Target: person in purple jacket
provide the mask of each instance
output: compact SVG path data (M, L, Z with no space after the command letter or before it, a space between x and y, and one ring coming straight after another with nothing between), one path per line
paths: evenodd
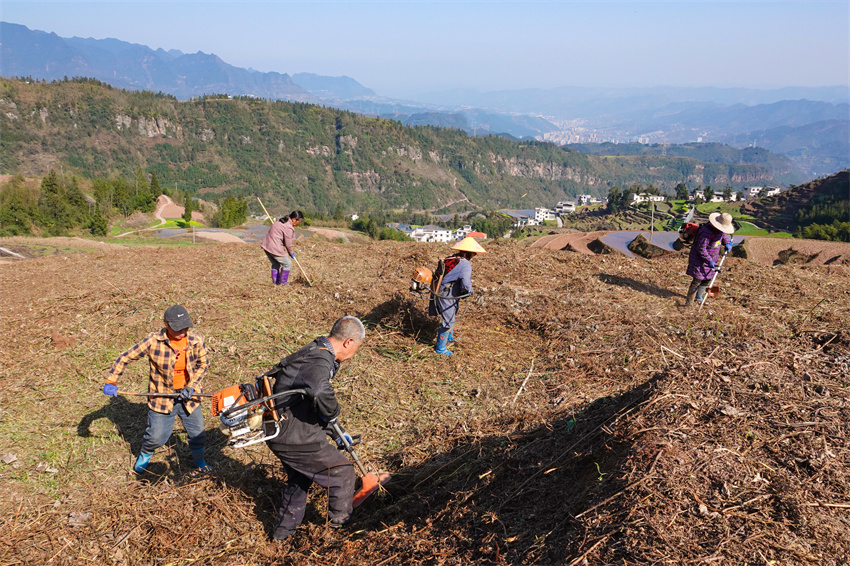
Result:
M271 275L274 285L282 285L287 284L288 278L292 263L290 258L295 258L292 243L294 235L294 228L303 221L303 213L299 210L295 210L287 217L281 217L273 224L262 241L261 246L271 263L272 268Z
M734 231L732 216L727 213L716 212L709 215L709 222L703 224L699 229L696 235L689 254L689 260L686 274L693 278L687 293L685 307L693 304L695 298L697 302L702 302L704 295L707 290L720 257L720 247L725 247L727 253L731 251L732 245L730 236Z

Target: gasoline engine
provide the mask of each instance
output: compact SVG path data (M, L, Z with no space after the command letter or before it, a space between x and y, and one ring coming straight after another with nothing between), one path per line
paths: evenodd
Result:
M250 383L231 386L218 392L213 396L211 406L213 416L219 416L221 423L219 428L223 434L229 437L229 445L235 448L240 448L273 439L280 434L282 417L274 406L276 400L295 395L306 395L306 391L299 389L273 393L267 373L257 377L255 383Z

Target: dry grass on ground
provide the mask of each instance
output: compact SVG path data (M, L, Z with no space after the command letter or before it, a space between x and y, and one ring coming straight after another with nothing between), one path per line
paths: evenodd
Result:
M266 260L256 246L233 244L115 249L57 254L0 266L0 459L0 564L435 564L732 564L836 565L850 562L850 515L848 371L850 367L850 276L844 271L809 265L766 266L731 257L720 282L724 293L700 312L680 308L687 283L684 256L652 261L615 256L591 256L506 243L487 244L488 253L473 260L476 296L464 306L454 357L437 357L430 352L438 322L423 314L425 304L405 291L415 266L432 264L448 247L392 242L345 244L307 240L298 244L298 257L315 283L308 289L296 275L288 290L270 285ZM100 392L104 374L119 352L159 326L163 310L175 301L187 305L210 348L213 361L205 391L246 381L328 328L339 315L354 314L368 322L368 341L335 379L347 429L365 435L359 453L368 464L394 473L386 492L371 499L342 531L326 527L322 492L314 491L304 526L286 543L269 542L284 473L263 445L233 452L208 419L210 476L191 471L183 431L155 455L152 476L139 480L129 471L144 429L145 406L134 398L107 399ZM122 389L144 391L147 367L139 361L124 374Z

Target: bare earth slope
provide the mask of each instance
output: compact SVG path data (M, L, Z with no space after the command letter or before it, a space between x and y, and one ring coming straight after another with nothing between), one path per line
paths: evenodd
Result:
M179 248L116 248L18 261L0 267L0 564L213 564L218 565L329 564L777 564L836 565L850 563L850 446L847 439L850 357L850 277L845 271L810 265L766 266L732 257L720 280L724 293L698 313L680 308L688 281L683 257L653 261L532 248L509 242L487 245L488 253L474 259L475 296L463 307L454 357L430 354L437 323L406 291L410 274L417 265L432 266L449 246L391 242L356 245L306 240L295 247L315 286L307 288L295 273L290 289L274 288L267 280L267 262L255 246L218 243ZM151 475L139 480L129 470L144 431L145 403L130 397L109 400L99 392L106 371L119 352L160 326L163 309L176 302L186 305L210 347L212 364L205 391L247 381L349 313L368 323L368 341L335 379L346 428L365 437L358 451L367 465L391 471L394 479L339 531L326 527L323 492L314 491L303 527L283 544L268 541L285 473L264 446L231 451L205 406L213 475L194 473L182 429L154 457ZM140 361L129 367L120 384L126 391L144 391L148 366Z

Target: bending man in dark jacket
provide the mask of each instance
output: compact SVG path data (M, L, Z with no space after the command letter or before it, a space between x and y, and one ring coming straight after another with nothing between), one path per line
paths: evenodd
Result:
M304 517L309 487L315 482L328 490L328 516L331 528L342 526L348 519L351 512L356 476L351 462L328 442L326 431L328 423L339 416L340 408L330 382L339 368L340 363L354 356L365 337L365 330L360 320L354 317L346 316L336 321L328 337L322 336L279 362L274 389L275 393L295 389L306 389L310 398L286 398L277 405L278 412L284 417L281 434L266 443L281 461L288 476L279 512L279 520L273 536L277 540L284 540L293 533Z

